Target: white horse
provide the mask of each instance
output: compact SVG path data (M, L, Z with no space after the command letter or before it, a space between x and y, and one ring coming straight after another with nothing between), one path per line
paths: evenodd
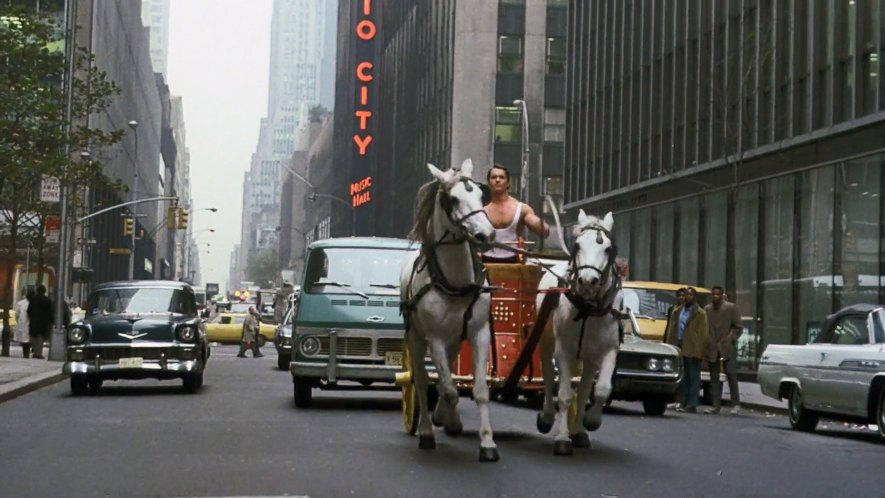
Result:
M480 461L497 461L499 457L494 441L488 413L489 392L486 376L490 340L488 283L477 251L494 240L495 232L483 208L484 192L480 185L472 180L473 164L469 158L458 168L444 172L429 163L428 167L434 179L420 188L416 205L415 225L410 236L422 243L420 252L404 266L401 278L401 304L406 324L406 333L419 405L419 449L435 449L433 429L428 412L427 390L429 381L424 358L428 350L438 375L439 400L432 421L441 424L449 436L456 436L462 432L462 424L456 408L460 396L453 382L451 368L463 340L468 340L472 348L474 377L473 395L480 412Z
M590 439L585 429L593 431L601 426L602 409L612 390L611 380L616 361L620 337L619 322L622 299L619 277L615 263L616 249L611 232L614 220L610 212L601 220L593 216L587 216L581 209L575 229L576 240L573 247L570 261L556 266L542 278L538 289L567 286L570 291L561 297L548 322L540 344L541 365L545 386L543 409L537 416L537 428L543 433L549 432L555 420L553 399L554 369L553 356L559 368L558 410L560 415L554 440L554 455L571 455L574 447L590 447ZM570 433L568 414L573 399L571 378L579 373L580 379L577 391L577 415L575 419L575 433ZM591 408L586 411L586 405L595 380L595 389ZM537 309L540 309L544 294L538 293Z

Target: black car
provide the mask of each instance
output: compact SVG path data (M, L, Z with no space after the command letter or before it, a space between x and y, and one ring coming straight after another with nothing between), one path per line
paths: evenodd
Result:
M195 392L202 386L205 367L210 354L209 343L206 337L204 320L198 315L194 289L189 284L173 281L122 281L101 284L95 287L89 297L85 318L70 325L67 330L67 350L63 373L70 375L71 392L75 395L98 391L105 380L157 378L162 379L182 378L184 387L188 392Z

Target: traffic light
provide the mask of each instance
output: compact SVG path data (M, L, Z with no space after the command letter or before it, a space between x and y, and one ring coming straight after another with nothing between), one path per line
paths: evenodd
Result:
M177 229L187 229L188 218L189 212L184 208L179 208L178 210Z
M174 229L176 226L176 218L177 208L173 207L168 207L167 212L166 223L167 229Z
M131 236L134 232L134 218L131 216L125 216L124 218L123 231L123 235L127 237Z

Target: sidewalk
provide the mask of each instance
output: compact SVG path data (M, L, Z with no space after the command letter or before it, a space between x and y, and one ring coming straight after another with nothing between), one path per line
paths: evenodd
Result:
M764 395L758 383L748 382L739 382L740 395L742 407L750 408L755 410L766 411L781 414L786 414L788 409L788 404L786 400L779 401ZM722 400L730 400L730 394L728 388L727 383L723 383L723 391Z
M12 343L10 347L10 357L0 357L0 403L4 402L45 386L50 385L62 380L66 377L61 373L62 362L36 359L30 358L26 359L22 357L22 350L18 343ZM44 356L48 356L48 351L44 349Z

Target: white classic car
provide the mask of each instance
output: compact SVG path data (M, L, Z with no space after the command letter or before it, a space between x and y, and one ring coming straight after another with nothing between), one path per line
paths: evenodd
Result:
M835 419L877 424L880 435L885 437L885 305L856 304L845 308L827 317L820 334L813 343L804 345L768 345L761 358L757 378L763 393L772 398L789 400L789 420L794 429L813 432L821 416Z

